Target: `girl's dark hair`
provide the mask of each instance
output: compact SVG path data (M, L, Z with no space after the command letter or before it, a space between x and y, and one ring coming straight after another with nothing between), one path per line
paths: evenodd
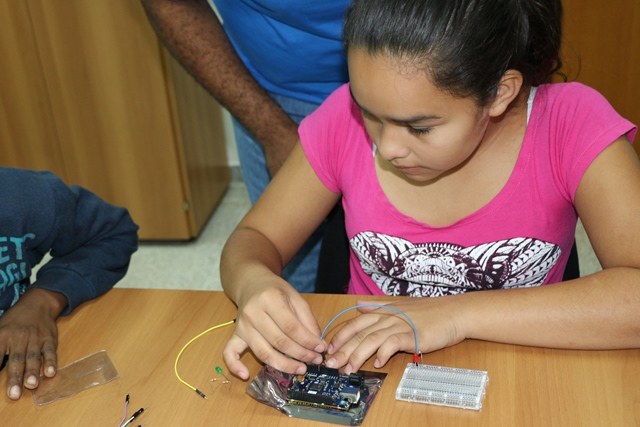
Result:
M559 54L561 39L562 5L560 0L354 0L346 15L344 38L347 49L351 47L365 48L369 54L385 54L399 60L401 65L414 66L424 69L439 88L459 97L473 96L480 105L485 105L494 98L500 79L507 69L518 70L523 76L525 86L536 85L546 82L562 65Z

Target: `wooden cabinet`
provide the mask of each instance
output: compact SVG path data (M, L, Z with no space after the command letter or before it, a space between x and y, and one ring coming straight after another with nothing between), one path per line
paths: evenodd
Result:
M562 53L565 64L563 70L571 80L577 80L597 89L611 102L618 112L636 124L640 126L640 109L637 104L640 97L640 2L636 0L563 0L564 12L564 36ZM640 155L640 142L636 137L635 148Z
M83 185L113 203L127 207L139 225L141 239L184 240L197 236L227 188L229 177L222 120L222 109L165 51L150 26L139 3L133 0L112 0L104 2L79 0L0 0L0 156L2 165L54 171L68 183Z

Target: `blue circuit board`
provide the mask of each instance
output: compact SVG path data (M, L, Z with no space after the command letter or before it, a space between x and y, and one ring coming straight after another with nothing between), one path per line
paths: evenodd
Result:
M295 376L287 391L288 404L303 405L337 409L346 411L356 405L365 397L366 391L363 373L353 373L349 375L341 375L338 370L319 365L307 365L307 373Z

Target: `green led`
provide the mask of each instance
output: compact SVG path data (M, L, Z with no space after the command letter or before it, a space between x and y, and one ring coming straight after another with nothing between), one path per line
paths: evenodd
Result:
M220 366L216 366L215 368L215 372L219 375L220 375L225 379L222 381L220 381L224 384L230 384L230 381L223 372L223 370ZM213 378L209 381L212 382L220 380L217 378Z

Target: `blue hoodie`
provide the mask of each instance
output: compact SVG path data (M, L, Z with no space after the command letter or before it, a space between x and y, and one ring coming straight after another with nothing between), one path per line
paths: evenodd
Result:
M99 296L113 287L126 274L132 253L137 249L137 226L130 217L126 209L110 205L86 189L76 186L67 186L52 173L0 167L0 316L8 308L15 304L29 286L58 292L66 296L68 304L62 314L68 314L81 303ZM32 268L38 264L48 252L52 258L39 269L34 283L29 284Z

